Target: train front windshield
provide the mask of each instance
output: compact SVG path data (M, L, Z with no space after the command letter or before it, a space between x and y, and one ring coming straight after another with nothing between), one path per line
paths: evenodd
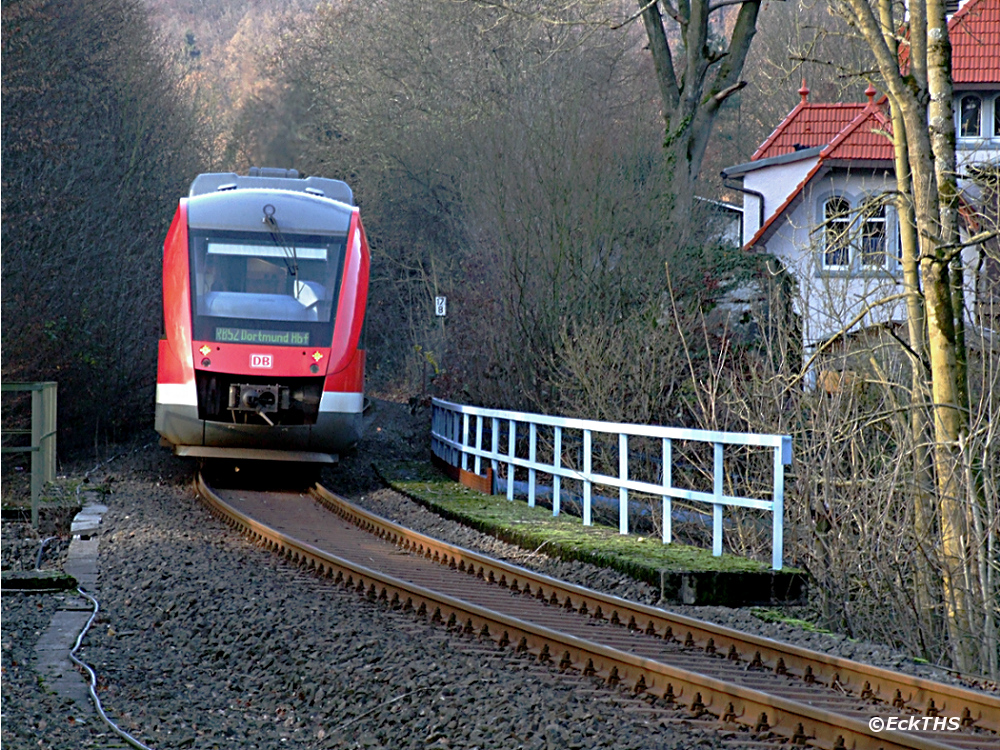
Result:
M192 298L195 340L231 343L301 346L330 346L345 257L346 237L276 234L256 232L212 231L191 233Z

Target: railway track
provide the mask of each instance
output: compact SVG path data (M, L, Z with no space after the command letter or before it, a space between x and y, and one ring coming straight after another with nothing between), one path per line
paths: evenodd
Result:
M316 485L310 493L212 489L200 475L197 489L212 511L263 545L365 596L503 648L511 648L564 670L601 678L609 685L644 694L659 703L684 707L692 718L708 718L747 732L754 741L774 741L799 746L864 750L903 748L926 750L1000 748L1000 698L830 656L692 619L576 586L421 535L364 511Z

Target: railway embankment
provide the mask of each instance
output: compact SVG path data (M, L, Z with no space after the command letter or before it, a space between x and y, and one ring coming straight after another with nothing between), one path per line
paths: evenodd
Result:
M96 592L102 610L83 643L81 657L96 669L103 706L122 727L158 750L177 747L340 748L552 748L715 748L728 746L713 724L651 717L641 699L571 682L557 672L416 620L344 591L254 545L215 519L195 497L191 484L195 465L151 444L121 455L90 475L108 509L102 521ZM423 422L403 404L380 402L358 455L326 473L323 481L375 513L446 541L617 596L649 604L659 602L661 589L609 568L549 555L549 545L525 549L448 519L380 483L371 466L412 460L425 454ZM39 672L35 646L60 605L60 594L18 594L3 597L2 658L3 745L60 750L119 747L108 729L53 692ZM748 608L671 605L671 610L826 653L945 681L949 675L887 646L803 628ZM3 523L4 559L34 566L40 539L14 519ZM66 539L47 544L43 567L59 567L69 545ZM88 466L64 469L69 478L82 478ZM808 607L784 607L783 614L808 615ZM514 700L524 709L508 710Z

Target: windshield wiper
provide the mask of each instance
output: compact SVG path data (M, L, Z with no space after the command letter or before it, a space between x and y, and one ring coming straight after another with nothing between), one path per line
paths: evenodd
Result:
M274 216L275 212L275 207L271 204L266 204L263 208L264 217L262 222L268 227L271 238L274 243L284 251L285 255L284 260L288 271L295 281L297 292L297 284L298 270L296 250L294 244L290 244L286 243L280 228Z

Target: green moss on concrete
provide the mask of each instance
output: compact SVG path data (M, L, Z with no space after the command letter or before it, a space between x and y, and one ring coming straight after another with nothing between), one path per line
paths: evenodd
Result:
M41 592L70 590L76 588L77 582L75 578L61 571L49 570L15 571L2 571L2 589L5 593L9 591L24 592L36 591Z
M676 573L732 574L773 574L767 564L729 554L714 558L712 551L676 543L665 545L657 538L620 535L616 529L598 525L584 527L579 518L564 515L553 517L550 509L539 507L529 508L524 500L508 501L505 496L484 495L454 482L427 464L417 463L380 464L376 469L387 484L439 514L526 549L545 551L548 555L568 560L583 561L614 569L658 587L666 587L666 579ZM782 573L799 574L797 570L785 568Z
M826 634L833 634L833 631L818 626L813 623L803 619L790 616L779 610L764 608L753 608L750 613L758 619L770 623L778 623L795 627L807 632Z

